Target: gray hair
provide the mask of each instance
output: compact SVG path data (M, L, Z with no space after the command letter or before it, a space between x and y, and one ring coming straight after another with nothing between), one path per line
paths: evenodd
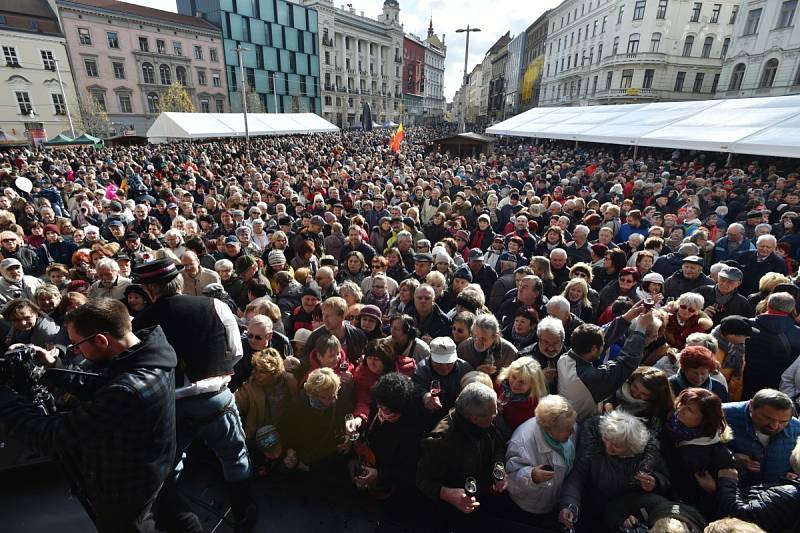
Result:
M551 310L564 312L563 311L570 312L570 302L563 296L558 295L554 296L546 303L546 308L549 313Z
M147 283L143 286L157 298L175 295L178 294L182 294L184 286L184 277L179 275L164 283Z
M356 297L359 301L362 299L363 295L361 288L355 283L349 280L342 283L339 287L340 296L343 293L350 293Z
M548 316L539 321L536 328L537 336L544 332L559 336L563 341L565 337L565 330L562 321L552 316Z
M795 301L791 294L784 292L778 292L770 295L767 300L767 308L771 310L789 313L795 310Z
M786 394L778 390L769 388L765 388L758 391L751 400L752 409L757 409L766 406L780 410L793 410L793 403L790 397Z
M683 305L690 306L698 310L703 310L704 300L703 296L697 293L690 292L688 293L684 293L679 296L677 300L677 305Z
M410 239L409 240L413 238L410 232L409 232L405 230L401 230L397 235L397 241L408 239Z
M568 256L566 251L564 249L560 248L555 248L550 252L550 256L551 258L555 256L560 255L566 258Z
M710 269L710 274L718 274L721 270L727 266L726 264L719 262L721 263L716 263L711 266Z
M118 263L113 259L106 257L104 257L97 262L96 266L96 270L105 269L110 270L115 273L118 273L120 269Z
M418 286L414 292L414 294L422 290L427 291L429 292L432 298L435 298L435 289L430 285L426 283L423 283Z
M492 404L497 401L497 396L494 390L482 383L473 382L467 385L460 393L455 402L455 408L458 413L465 417L481 417L493 414Z
M579 224L580 225L576 225L573 231L573 235L577 233L584 233L582 234L588 235L590 232L589 228L585 225Z
M535 410L535 416L538 423L544 430L558 430L574 427L578 415L567 399L562 396L551 394L540 398L538 404Z
M739 233L744 233L745 229L744 227L745 226L740 223L733 223L728 226L728 230L735 230Z
M650 434L648 429L640 419L633 415L620 410L615 410L608 414L602 416L599 421L598 428L602 437L614 444L620 446L625 447L628 453L635 455L641 454L644 450L650 438Z
M491 314L482 314L477 316L473 324L473 328L477 328L489 332L493 335L498 333L500 331L500 327L496 317Z
M234 266L230 260L226 259L222 259L215 262L214 266L214 270L218 272L221 270L225 271L229 270L233 270Z
M777 246L777 240L774 235L768 234L764 234L766 235L761 235L756 241L756 245L760 244L762 242L767 240L771 242L773 246Z
M718 348L718 343L715 337L707 333L697 332L689 335L686 339L686 346L701 346L706 348L715 354Z
M264 327L266 334L272 333L273 329L273 322L268 316L260 314L256 314L249 319L247 323L248 328L254 325L260 325Z

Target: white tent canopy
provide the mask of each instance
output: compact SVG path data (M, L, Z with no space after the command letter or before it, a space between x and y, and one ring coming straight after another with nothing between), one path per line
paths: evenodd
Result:
M181 113L165 112L160 114L147 132L148 141L155 143L164 142L168 139L196 139L226 137L245 137L244 115L240 113ZM339 128L313 113L247 113L249 133L252 136L338 132Z
M558 139L591 142L752 154L785 157L800 157L800 95L739 99L575 107L553 107L535 108L492 126L485 131L489 134Z

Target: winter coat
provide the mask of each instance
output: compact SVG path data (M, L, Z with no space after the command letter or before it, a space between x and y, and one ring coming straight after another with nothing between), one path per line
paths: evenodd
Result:
M682 271L680 270L665 279L663 294L665 298L673 297L678 298L681 294L689 292L696 292L701 287L715 284L712 278L701 273L698 278L691 280L685 278Z
M747 251L739 254L737 258L743 274L743 280L739 290L742 294L749 294L758 291L760 279L766 274L770 272L774 272L786 275L788 271L784 260L774 253L770 254L767 258L760 262L757 260L757 251Z
M406 310L407 314L416 320L418 327L424 334L428 335L432 338L447 336L451 336L451 321L434 302L431 314L424 320L420 319L414 305L410 305Z
M354 416L360 416L365 421L369 419L370 415L372 400L371 391L372 387L378 380L380 376L372 372L368 367L364 359L355 370L353 376L356 398L356 403L354 412ZM386 372L395 371L410 378L413 374L416 367L415 360L405 356L398 356L394 370L390 368L385 369Z
M693 333L700 332L707 332L711 330L713 326L713 322L710 317L701 311L691 316L682 326L678 321L678 311L676 310L669 314L665 331L665 336L670 346L678 350L682 350L686 345L686 338Z
M758 525L766 531L774 532L785 531L796 531L798 526L798 509L800 509L800 480L782 480L776 483L767 485L759 485L748 488L740 488L736 480L721 477L717 481L717 499L718 511L721 516L731 516Z
M653 266L652 271L661 274L666 279L682 269L682 262L686 255L681 254L677 253L671 253L659 256Z
M697 388L701 388L709 390L719 397L722 402L724 403L729 401L728 391L725 387L722 382L708 377L706 382ZM669 377L668 380L673 394L676 398L685 388L696 387L693 385L689 384L684 375L682 370L679 370L676 374Z
M495 367L497 372L511 364L517 357L517 349L507 340L500 338L494 345L484 352L480 352L476 350L472 336L459 344L457 350L459 358L466 361L475 368L477 368L482 365L491 365Z
M79 248L72 242L66 241L60 238L58 242L52 243L45 242L37 248L37 253L42 270L52 263L59 263L65 265L71 265L72 254Z
M746 317L753 317L754 313L754 309L746 297L736 291L729 302L724 305L719 305L720 309L716 312L712 318L714 324L719 324L723 318L733 315L738 315ZM693 291L704 297L704 308L717 304L716 285L710 285L699 288Z
M716 242L713 252L713 263L717 263L725 260L736 259L742 253L755 250L755 247L753 243L750 239L744 238L737 248L735 249L733 253L729 253L728 248L728 237L724 236Z
M21 298L25 298L31 301L35 301L34 295L37 288L44 284L41 280L32 276L27 275L23 275L22 279L18 282L9 282L5 277L0 277L0 310L11 300Z
M418 410L413 409L401 414L400 419L394 422L382 422L377 415L377 408L373 408L372 413L367 421L362 427L366 433L366 442L375 460L370 464L378 470L378 477L375 489L383 492L395 489L406 489L414 486L416 469L419 457L420 442L423 435Z
M784 372L781 377L781 381L779 389L786 394L796 402L800 399L800 357L798 357Z
M271 385L263 386L256 383L255 378L251 376L247 383L236 389L235 399L247 440L253 439L257 430L266 425L274 425L278 423L285 412L296 399L298 391L298 384L296 378L288 372L284 372L279 382Z
M289 285L278 292L277 291L276 302L281 311L281 314L284 319L287 319L295 308L300 305L302 294L304 287L299 283L293 280L291 280Z
M763 388L774 388L779 386L782 375L800 353L800 329L791 317L778 315L762 314L751 320L754 326L761 332L753 335L746 341L746 363L743 374L743 384L742 399L749 399L759 390Z
M36 323L32 329L27 331L16 330L12 328L9 332L6 341L7 346L18 343L31 344L44 348L47 348L49 344L57 347L64 353L69 342L66 328L59 326L50 316L43 316L37 319Z
M423 411L424 420L426 427L431 428L454 406L457 397L461 390L460 382L464 375L473 370L472 365L461 359L457 359L451 372L445 376L438 374L433 368L430 357L418 362L412 377L415 388L415 395L418 400L418 404ZM439 380L441 388L439 399L443 407L435 412L427 411L422 404L422 397L430 391L430 386L432 380Z

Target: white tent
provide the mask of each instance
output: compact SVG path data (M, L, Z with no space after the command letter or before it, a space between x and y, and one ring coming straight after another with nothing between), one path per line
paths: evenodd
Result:
M535 108L492 126L486 130L488 134L543 138L630 145L701 150L787 157L800 157L800 95L743 99L667 102L605 106Z
M196 139L226 137L245 137L244 115L240 113L181 113L165 112L160 114L147 132L148 141L154 143L165 142L169 139ZM339 128L313 113L247 113L249 132L251 136L337 132Z

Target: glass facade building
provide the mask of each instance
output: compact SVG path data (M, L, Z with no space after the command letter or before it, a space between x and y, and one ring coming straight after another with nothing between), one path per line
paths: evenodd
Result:
M248 90L248 112L308 112L321 113L320 87L319 80L318 15L316 10L282 0L177 0L178 13L201 17L221 29L224 41L224 57L231 111L241 113L241 72L236 50L238 44L247 50L241 53Z

